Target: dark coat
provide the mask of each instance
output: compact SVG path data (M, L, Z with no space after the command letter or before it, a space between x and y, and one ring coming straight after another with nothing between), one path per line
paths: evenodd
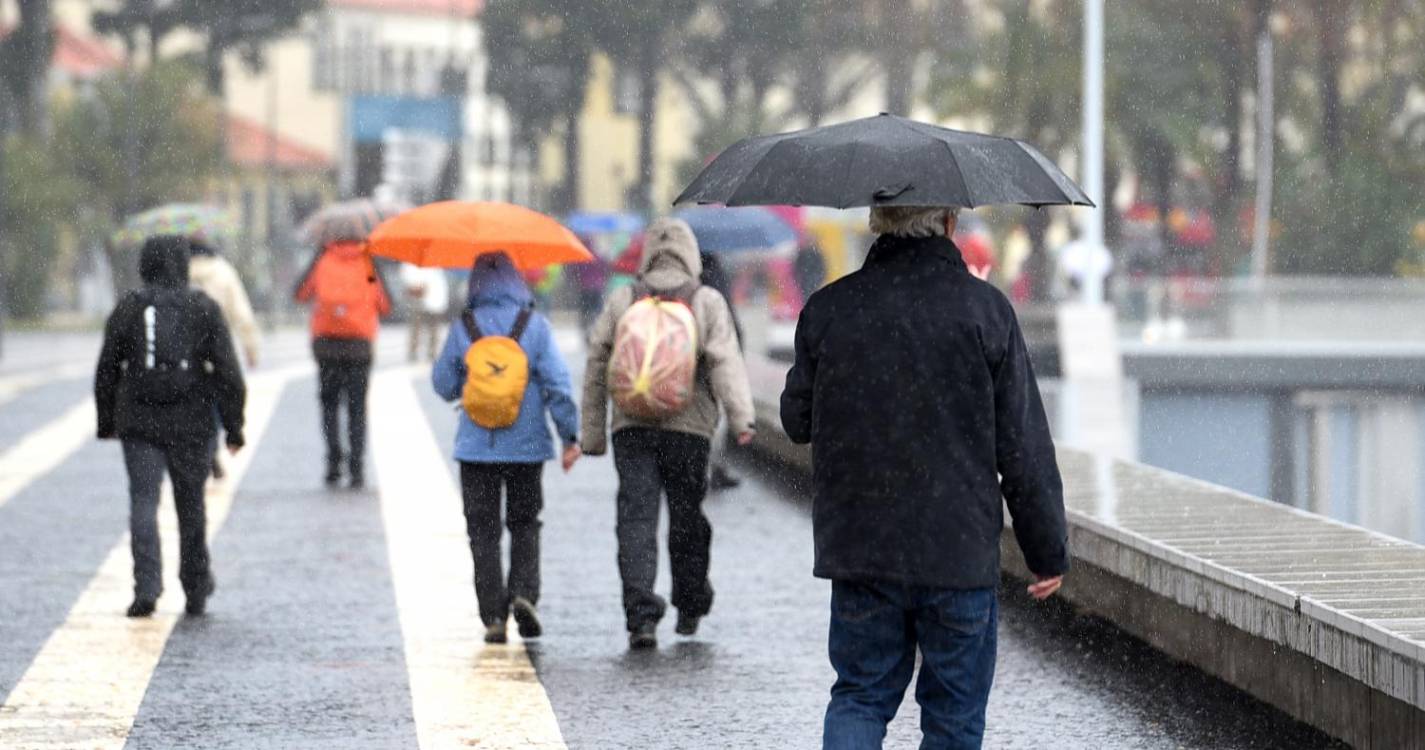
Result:
M188 288L188 244L176 237L146 244L139 265L145 288L124 295L108 319L94 383L98 422L97 431L99 438L139 439L161 445L206 443L215 431L213 412L216 406L229 446L243 446L245 386L229 331L216 303L200 291ZM158 294L178 295L184 336L193 336L199 375L196 384L182 399L168 404L145 403L132 395L126 371L143 357L143 311Z
M825 578L962 589L995 586L1000 578L999 545L1003 524L1001 492L1011 511L1014 529L1030 570L1041 576L1061 575L1069 566L1061 480L1041 400L1015 314L1003 293L970 275L955 245L945 238L918 239L881 236L872 247L864 268L814 294L801 314L796 332L795 357L780 404L784 428L793 441L813 445L815 575Z

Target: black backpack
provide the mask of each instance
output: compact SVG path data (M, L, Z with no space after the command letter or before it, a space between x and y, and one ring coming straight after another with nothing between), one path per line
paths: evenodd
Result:
M172 404L185 400L200 383L202 363L198 361L200 326L195 318L197 313L186 290L144 291L139 293L140 311L132 334L135 347L127 365L125 376L130 394L139 403L159 405Z

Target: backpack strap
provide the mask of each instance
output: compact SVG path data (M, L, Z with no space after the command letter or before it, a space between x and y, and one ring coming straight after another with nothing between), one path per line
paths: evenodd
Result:
M473 309L467 307L463 312L461 316L461 320L469 338L472 343L483 337L475 318Z
M509 338L517 342L519 341L526 329L533 315L533 306L524 306L517 316L512 328Z

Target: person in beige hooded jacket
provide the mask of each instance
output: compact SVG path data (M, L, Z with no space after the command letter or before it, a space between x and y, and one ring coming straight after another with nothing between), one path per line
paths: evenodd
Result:
M620 574L631 649L656 647L656 628L666 609L666 602L654 592L658 556L656 535L661 495L667 493L670 522L668 542L673 580L672 603L678 610L677 633L691 636L712 605L713 591L708 579L711 527L701 508L707 489L707 471L711 440L717 428L720 407L725 410L730 429L744 445L753 438L755 417L748 378L728 303L714 288L699 286L689 300L698 327L699 361L693 400L683 412L660 422L641 421L613 407L612 424L614 458L620 481L617 500ZM645 250L637 284L614 291L591 329L582 403L582 448L585 455L603 455L609 446L609 404L607 369L614 347L617 322L633 303L639 286L657 293L671 293L698 283L702 268L696 239L685 221L667 218L652 222L645 234Z
M190 283L215 301L239 346L249 367L255 367L258 360L261 335L248 295L235 268L211 248L195 241L189 268Z

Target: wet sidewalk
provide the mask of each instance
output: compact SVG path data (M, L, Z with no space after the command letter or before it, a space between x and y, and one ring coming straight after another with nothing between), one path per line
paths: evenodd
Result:
M813 748L819 745L821 716L832 678L825 654L829 585L811 577L811 519L796 477L764 465L742 463L743 487L711 496L706 507L714 525L713 578L718 600L696 639L677 637L665 619L657 652L629 654L623 629L613 532L615 476L610 459L586 459L568 476L548 467L543 553L545 638L487 650L480 644L452 465L446 458L456 412L430 395L423 372L392 364L379 373L381 420L400 414L399 428L372 449L402 452L373 457L373 490L329 492L321 487L314 380L295 345L275 361L259 406L272 414L240 482L230 489L231 511L211 539L219 588L206 619L183 620L177 583L170 583L157 619L139 625L120 616L128 581L103 570L104 555L125 552L123 470L115 445L88 443L0 502L0 723L0 747L251 748L405 748L434 731L481 741L480 747L667 748ZM1033 606L1017 586L1003 596L999 673L989 711L988 747L1305 748L1328 746L1325 737L1062 606ZM59 418L85 395L88 380L79 376L24 390L0 408L0 425L23 413L12 432L0 429L0 471L8 446ZM887 747L913 747L918 742L917 711L909 701L893 725ZM420 467L405 461L425 431L441 455L419 454ZM41 703L49 719L42 726L25 725L37 705L11 705L20 694ZM54 652L68 642L121 644L106 651ZM504 722L531 740L514 741L492 729ZM391 331L387 352L399 351L400 331ZM120 607L92 606L118 597ZM665 555L660 590L668 589Z

